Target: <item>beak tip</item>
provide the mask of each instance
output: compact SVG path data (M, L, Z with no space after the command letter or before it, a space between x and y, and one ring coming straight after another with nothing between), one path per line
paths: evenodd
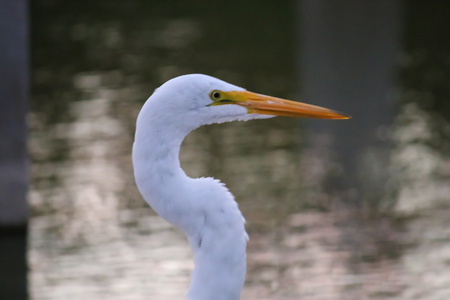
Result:
M352 117L353 116L346 114L342 113L338 113L342 115L342 119L351 119Z
M343 119L341 120L351 119L352 117L351 115L337 111L333 111L334 114L338 116L334 119Z

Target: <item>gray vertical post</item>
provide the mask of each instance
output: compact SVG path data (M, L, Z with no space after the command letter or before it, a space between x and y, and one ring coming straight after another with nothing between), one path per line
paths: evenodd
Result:
M28 190L28 161L26 147L26 140L27 134L26 119L28 95L28 35L27 0L0 0L0 299L27 299L26 236L26 227L28 215L28 211L26 198Z
M384 131L392 121L395 107L392 95L394 84L394 73L400 47L400 0L363 1L343 0L339 1L319 0L301 0L300 5L300 75L302 98L327 107L350 114L354 118L346 121L307 121L312 133L312 143L321 144L313 139L319 135L333 153L332 163L340 162L342 174L332 179L329 188L342 191L352 191L344 196L360 203L361 199L379 201L385 192L388 179L388 144L383 139Z

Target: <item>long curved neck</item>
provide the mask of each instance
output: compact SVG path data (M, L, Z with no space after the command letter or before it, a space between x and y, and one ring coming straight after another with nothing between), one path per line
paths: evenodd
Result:
M182 141L191 130L187 128L183 131L161 122L158 115L153 116L152 111L144 107L138 119L133 150L133 161L136 183L143 197L157 213L169 222L183 230L189 241L194 254L195 267L193 271L188 297L191 300L238 300L244 283L246 270L246 248L247 236L244 225L245 221L232 196L222 183L211 178L192 179L188 177L180 167L179 152Z
M173 224L171 217L171 212L168 206L177 197L171 194L175 186L180 183L189 179L181 168L179 158L179 153L181 144L184 138L189 132L182 134L169 128L164 127L164 124L158 124L160 120L158 117L152 117L152 111L144 106L138 118L132 155L135 179L139 190L146 201L158 214Z

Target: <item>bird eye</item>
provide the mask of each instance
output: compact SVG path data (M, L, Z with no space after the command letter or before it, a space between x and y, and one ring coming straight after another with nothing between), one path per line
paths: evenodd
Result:
M215 90L210 93L210 97L212 100L216 100L220 99L221 95L221 93L219 91Z

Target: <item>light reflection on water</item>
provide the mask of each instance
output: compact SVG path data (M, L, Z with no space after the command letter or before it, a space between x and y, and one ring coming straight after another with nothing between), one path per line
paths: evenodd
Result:
M386 219L385 224L355 221L349 222L348 218L361 218L341 211L327 212L298 212L302 188L295 176L301 171L295 140L299 133L297 126L265 128L263 135L258 134L263 125L250 126L246 123L234 125L205 127L189 136L183 145L182 156L183 165L192 176L211 175L219 172L240 201L242 209L247 218L250 233L248 277L243 299L336 299L340 297L360 299L366 295L389 298L404 294L414 296L428 289L445 288L448 280L441 279L442 286L430 286L423 279L434 275L424 272L429 264L433 264L433 270L445 279L446 269L437 265L449 260L450 246L443 241L438 248L426 244L449 239L447 228L450 218L441 218L418 231L419 220L400 232ZM132 137L123 129L128 127L124 121L114 116L114 101L105 97L75 102L70 105L71 122L57 124L46 130L46 134L56 140L66 140L67 159L57 162L43 160L34 166L35 183L30 201L36 215L31 221L30 278L32 299L143 299L152 294L152 299L182 299L188 286L192 260L188 244L182 234L159 218L144 204L134 187L129 153ZM400 128L398 134L403 136L405 150L398 149L398 154L406 157L400 162L407 162L411 146L408 142L421 125L413 122L413 129ZM32 151L42 157L51 143L42 145L37 131L31 141ZM402 243L416 243L419 238L423 244L405 252L398 261L400 253L386 254L390 251L398 252ZM417 183L429 173L414 172ZM220 158L207 156L208 152L217 154ZM240 172L236 172L237 165L243 167ZM428 194L426 199L435 199L433 195ZM414 184L404 187L415 189ZM135 208L138 202L144 207ZM104 95L113 95L103 90ZM212 164L218 169L209 169Z
M88 49L80 59L69 64L62 55L57 67L43 63L35 69L36 99L38 103L30 117L31 126L30 149L33 160L33 184L30 199L33 215L30 224L30 299L183 299L188 286L192 260L188 244L183 235L158 217L146 205L137 191L133 180L130 155L135 119L144 99L150 94L155 84L190 69L179 53L195 49L192 45L210 40L208 28L199 20L172 17L152 20L145 17L139 27L126 27L110 21L83 24L81 20L73 23L48 22L42 31L64 43L65 39L57 34L66 26L70 34L67 40L80 42ZM248 250L248 274L243 299L447 299L450 292L450 273L447 269L450 259L450 208L448 204L450 168L446 154L428 145L434 137L429 114L413 104L402 106L394 128L393 168L398 172L399 197L392 210L375 218L358 211L348 211L329 202L317 203L308 198L308 183L324 175L318 164L303 158L308 156L300 143L303 133L296 120L280 119L216 125L201 128L187 137L182 147L181 158L183 167L190 176L214 176L222 179L235 195L246 218L250 239ZM269 71L277 76L241 72L208 66L208 61L224 59L219 52L208 51L203 68L215 75L231 81L265 88L264 92L281 96L295 93L288 86L292 71L282 68ZM38 59L52 51L43 44L36 55ZM60 66L67 66L69 71L60 71ZM277 65L267 60L267 66Z

